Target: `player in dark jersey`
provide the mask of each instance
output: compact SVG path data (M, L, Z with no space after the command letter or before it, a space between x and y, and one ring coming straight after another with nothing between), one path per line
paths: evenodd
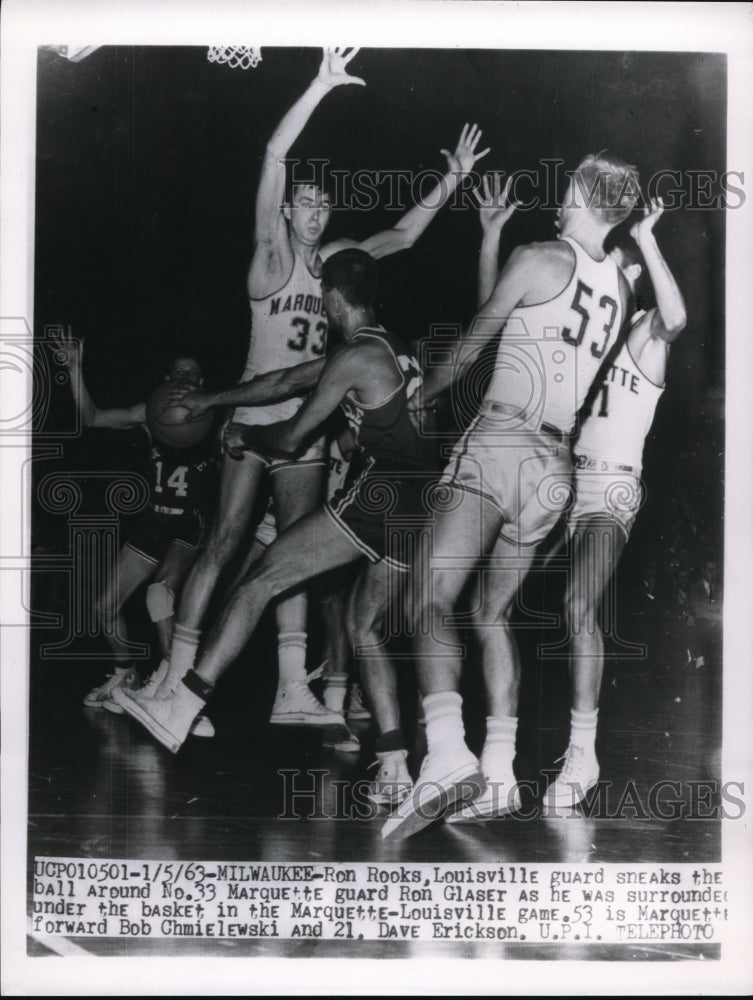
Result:
M338 405L343 407L359 448L344 485L330 501L279 534L234 593L199 654L197 663L169 699L146 701L119 688L115 699L173 753L178 749L218 679L248 642L266 605L308 579L332 569L363 559L363 569L352 594L347 629L353 646L370 647L370 655L362 664L362 675L383 740L381 752L394 754L397 801L410 787L398 715L395 672L381 644L380 625L388 604L390 570L406 571L398 526L403 517L414 522L425 515L424 492L434 473L433 447L418 431L406 402L420 384L421 371L397 339L375 323L373 304L376 288L376 267L372 258L359 249L346 249L329 258L322 267L323 302L331 324L339 329L345 342L327 359L260 376L245 387L244 402L252 404L315 390L291 419L268 426L228 425L224 442L231 456L240 456L248 447L262 447L271 454L292 455L303 449Z
M297 365L326 354L327 320L322 314L319 281L322 259L354 241L344 240L322 245L332 206L319 186L286 177L285 157L318 105L334 87L365 84L346 70L358 49L327 49L315 80L283 117L267 144L256 200L254 249L247 280L253 323L245 378ZM260 446L248 449L239 461L224 460L218 508L205 548L189 575L181 600L171 655L170 672L160 695L168 692L194 663L206 610L219 575L242 546L261 481L269 473L278 526L283 530L323 502L325 484L323 446L316 442L295 458L266 455ZM329 712L313 697L306 683L306 591L279 601L275 608L278 628L280 681L271 720L284 725L305 716L311 725L328 725L344 721L338 713ZM410 248L454 190L461 179L488 150L476 152L481 134L477 127L465 125L454 153L442 149L449 166L438 185L391 227L358 244L377 259ZM239 405L234 420L247 424L271 424L291 417L301 405L300 396L254 410L233 392L225 394L224 405Z
M163 661L149 682L153 686L159 683L167 670L167 657L173 630L175 597L203 542L212 499L213 464L206 443L187 449L169 449L152 438L146 420L146 402L123 408L99 409L91 399L82 372L83 344L66 335L59 343L70 372L69 383L84 427L125 430L141 426L150 436L148 478L150 489L149 504L134 520L119 554L113 574L97 600L97 609L113 654L115 666L113 675L86 695L83 703L89 707L105 707L117 713L122 711L113 700L113 691L123 683L138 687L141 680L128 655L129 628L122 611L125 603L140 586L151 581L146 593L147 610L156 628ZM171 364L167 378L184 389L198 388L203 382L201 367L194 358L178 356ZM211 735L211 726L206 719L201 727L199 735Z

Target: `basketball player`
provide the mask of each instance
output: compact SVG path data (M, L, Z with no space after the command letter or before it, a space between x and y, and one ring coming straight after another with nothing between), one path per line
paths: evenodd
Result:
M114 675L85 695L84 705L94 708L105 707L116 713L123 712L113 699L113 691L123 683L139 687L139 675L128 654L129 630L123 611L124 605L140 586L151 580L146 593L147 610L156 627L163 661L147 684L151 689L160 683L167 671L167 659L172 633L175 597L204 540L213 474L207 446L203 444L190 449L169 449L155 441L150 434L149 479L151 492L149 506L137 516L122 547L112 576L97 601L98 613L115 661ZM70 373L69 382L83 427L125 430L141 426L149 433L145 402L125 408L100 410L92 401L83 377L83 344L64 334L58 344ZM172 363L166 378L184 390L199 387L203 380L201 367L194 358L178 357ZM214 735L210 720L202 719L197 735Z
M238 587L203 646L196 665L168 699L142 700L120 688L115 699L171 751L176 752L220 677L245 646L268 602L322 573L360 561L363 567L352 593L348 625L352 646L370 646L368 661L361 678L378 677L378 685L366 688L382 735L381 754L391 753L394 803L410 790L405 747L388 743L400 739L395 673L380 643L380 627L390 591L388 573L407 571L407 565L389 549L385 520L424 517L423 489L433 476L433 446L417 430L406 402L420 384L421 372L415 359L407 355L399 341L376 323L373 308L377 282L375 261L363 251L353 247L332 255L322 266L322 297L330 324L339 330L345 342L327 359L259 377L246 388L248 402L291 395L316 387L301 408L288 420L265 426L229 424L224 439L231 456L239 456L249 447L262 448L269 454L293 455L304 449L338 405L352 427L359 449L344 486L331 500L281 532ZM280 393L268 392L276 385Z
M328 318L323 314L319 276L322 260L352 240L320 247L331 209L327 195L315 184L293 184L289 202L285 202L286 178L284 159L318 104L333 87L365 83L345 71L358 49L326 49L317 77L283 118L267 145L256 201L255 244L247 282L253 320L250 347L243 379L323 357L327 347ZM168 695L194 662L200 636L201 623L219 575L240 545L264 472L269 472L278 528L282 531L322 503L324 490L323 440L317 440L299 455L274 458L265 454L261 446L245 451L240 461L223 461L219 508L206 545L189 576L182 596L172 648L169 673L157 695ZM326 710L309 692L306 670L306 593L289 596L276 605L279 645L279 685L270 720L275 723L343 724L342 715ZM488 150L476 152L481 134L476 126L464 127L454 155L445 150L449 171L422 204L416 205L392 228L364 241L360 246L377 259L411 247L456 186L458 182ZM300 397L256 409L240 405L232 419L241 424L272 424L292 417L301 405ZM230 391L214 401L230 405L243 402Z
M572 464L567 440L591 382L618 335L629 298L629 286L603 248L608 232L629 215L639 196L636 169L614 157L589 155L573 173L559 216L562 236L556 241L514 248L485 304L456 345L452 362L429 372L423 392L424 406L453 384L485 344L501 331L495 368L479 412L454 449L442 479L455 500L435 515L432 566L417 612L432 628L415 631L418 675L427 725L427 753L414 791L385 822L382 836L405 837L421 829L447 809L475 797L477 811L498 811L500 794L514 808L516 792L511 763L514 755L520 664L507 624L512 602L532 561L535 546L555 524L568 497ZM481 646L488 715L485 742L479 762L466 746L459 689L463 649L451 615L476 566L479 597L473 602L476 636Z
M345 624L347 609L347 581L353 582L352 575L346 571L344 581L337 576L318 597L318 604L324 626L324 662L307 676L309 681L321 676L323 684L323 700L325 708L339 715L343 714L349 679L350 647ZM343 486L355 448L355 440L347 425L329 437L327 495L329 499ZM230 589L234 588L278 535L271 497L265 513L257 528L253 542ZM347 725L330 725L322 730L322 744L325 748L346 752L358 752L362 748L358 738ZM354 718L353 713L360 708L359 718L364 719L372 718L360 701L360 691L357 681L352 681L346 719ZM193 400L201 398L194 394Z
M634 290L645 265L656 295L656 308L634 314L625 343L606 371L589 416L583 423L574 450L576 498L568 516L572 563L565 598L565 614L571 646L570 669L572 696L570 737L561 773L547 790L546 803L554 807L569 807L580 801L599 779L599 767L595 751L599 699L604 661L604 644L598 621L599 607L607 587L613 584L615 570L642 502L641 470L644 443L665 385L665 375L670 346L686 326L684 299L659 249L653 231L664 210L661 201L652 201L631 229L632 240L616 247L611 254Z

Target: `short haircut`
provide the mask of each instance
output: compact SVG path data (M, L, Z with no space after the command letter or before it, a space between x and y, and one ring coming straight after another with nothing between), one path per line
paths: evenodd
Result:
M378 290L378 278L376 262L368 253L357 248L347 248L334 254L325 261L322 268L321 281L323 290L336 290L340 292L347 303L353 307L368 308L372 307Z
M319 171L309 177L304 170L302 174L296 173L295 166L286 173L285 194L285 202L291 205L295 194L300 188L313 188L319 191L323 197L332 201L332 195L328 175L323 171Z
M640 197L640 182L637 168L618 157L604 151L587 156L574 171L573 179L587 199L588 208L605 223L615 225L627 218L636 206Z

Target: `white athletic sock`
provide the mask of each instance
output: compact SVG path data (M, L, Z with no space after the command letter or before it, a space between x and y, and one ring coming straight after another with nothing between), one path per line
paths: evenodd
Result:
M485 776L494 777L493 772L508 770L515 756L516 736L518 721L518 717L494 717L488 716L486 720L486 737L481 757L482 766Z
M423 697L423 705L426 721L427 747L429 756L454 751L461 748L467 754L462 716L462 700L460 695L452 690L429 695Z
M598 721L598 708L591 711L585 712L571 709L571 719L570 744L582 747L587 754L595 755L595 744Z
M307 684L306 665L306 648L307 636L305 632L279 632L278 639L279 685Z
M323 700L325 705L330 711L334 711L342 714L347 690L348 678L348 673L325 673L323 677Z
M201 634L200 630L179 624L175 624L171 646L169 667L167 673L167 679L171 687L175 687L183 678L188 671L193 668L195 661Z

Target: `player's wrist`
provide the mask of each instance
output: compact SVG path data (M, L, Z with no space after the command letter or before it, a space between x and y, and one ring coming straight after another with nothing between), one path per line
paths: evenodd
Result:
M326 92L334 88L334 82L327 79L320 70L319 72L312 82L311 87L312 88Z

